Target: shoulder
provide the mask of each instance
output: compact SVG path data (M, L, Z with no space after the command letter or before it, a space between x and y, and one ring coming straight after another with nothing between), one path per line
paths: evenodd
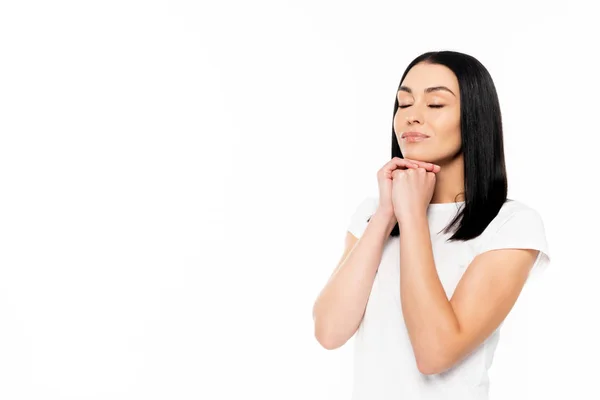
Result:
M368 223L369 218L375 213L379 204L379 199L375 196L365 196L352 206L352 212L348 222L347 230L352 233L355 237L359 238L364 231Z
M526 227L532 224L542 223L542 217L535 208L523 202L508 198L501 208L496 217L492 220L484 233L490 234L496 232L506 224L510 224L512 226L517 226Z
M510 200L504 204L498 214L490 223L482 234L478 243L478 254L491 250L511 248L532 249L541 250L539 265L545 267L549 262L550 255L543 219L539 212L532 206L516 200Z

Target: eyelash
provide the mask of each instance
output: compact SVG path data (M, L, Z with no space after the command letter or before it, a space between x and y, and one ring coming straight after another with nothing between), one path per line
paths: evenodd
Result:
M443 105L431 105L428 107L435 108L441 108L445 106ZM410 106L397 106L402 109L409 107Z

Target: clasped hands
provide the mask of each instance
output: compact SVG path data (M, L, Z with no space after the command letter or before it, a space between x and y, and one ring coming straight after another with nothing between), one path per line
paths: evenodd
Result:
M416 213L425 213L433 195L436 181L436 174L442 169L439 165L417 160L394 157L381 168L378 172L378 177L380 196L379 208L384 212L394 216L398 222Z

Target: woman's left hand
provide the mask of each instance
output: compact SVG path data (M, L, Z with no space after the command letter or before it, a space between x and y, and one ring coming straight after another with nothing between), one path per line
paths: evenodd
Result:
M399 222L405 216L409 216L413 213L417 212L421 212L425 213L433 195L436 181L436 173L427 171L425 168L419 167L420 168L397 169L392 172L392 201L396 218Z

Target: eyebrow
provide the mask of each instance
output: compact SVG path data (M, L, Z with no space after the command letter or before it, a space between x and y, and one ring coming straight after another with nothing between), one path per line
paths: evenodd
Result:
M436 91L447 91L449 92L456 97L456 95L448 88L444 86L436 86L434 87L430 87L425 89L424 92L426 93L430 93ZM398 91L404 91L408 93L413 94L412 89L406 86L401 86Z

